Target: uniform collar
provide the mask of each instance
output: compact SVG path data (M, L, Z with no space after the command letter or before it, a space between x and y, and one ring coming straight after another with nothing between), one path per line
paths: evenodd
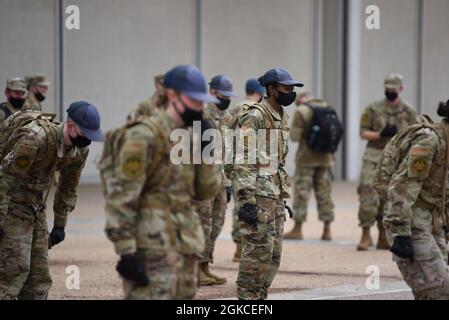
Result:
M25 105L27 105L31 108L40 108L42 107L40 102L39 102L31 96L28 96L26 100Z
M269 99L264 98L260 104L268 110L274 119L274 120L278 121L282 121L282 120L284 117L285 113L283 109L281 109L280 113L275 110L271 105L268 100Z
M209 103L207 106L205 111L208 112L209 112L209 114L215 118L219 119L220 118L224 116L225 110L220 110L215 104Z
M13 113L14 113L20 110L21 109L17 109L7 100L5 103L7 108ZM24 105L25 107L25 104Z

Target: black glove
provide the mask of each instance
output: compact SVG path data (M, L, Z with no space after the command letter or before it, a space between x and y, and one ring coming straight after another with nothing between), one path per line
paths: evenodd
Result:
M50 248L62 242L65 238L65 228L63 227L53 227L53 229L50 234L49 237L49 248Z
M384 138L389 138L395 136L398 132L398 128L396 125L392 125L388 124L382 131L380 134L381 137Z
M143 287L148 285L149 279L145 271L145 267L143 263L139 258L134 255L123 255L117 265L116 269L120 275L124 278L135 282L137 286L141 286Z
M391 247L390 251L399 257L405 259L410 259L413 263L414 259L413 248L412 244L412 240L410 236L396 236L394 240L393 246Z
M227 200L227 204L231 201L232 193L232 187L226 187L226 194Z
M292 209L291 210L290 206L288 206L286 201L284 201L285 210L286 208L289 214L290 219L292 219L294 215Z
M2 240L5 234L3 227L0 226L0 242Z
M238 214L239 220L241 220L251 225L256 225L257 223L257 206L254 204L248 204L248 203L243 205L240 209Z

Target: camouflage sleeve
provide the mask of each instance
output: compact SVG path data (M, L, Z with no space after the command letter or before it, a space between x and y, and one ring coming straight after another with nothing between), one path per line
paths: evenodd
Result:
M120 255L136 251L136 244L135 237L138 214L138 202L147 178L145 173L148 165L148 159L151 159L155 149L152 145L154 138L144 126L136 126L126 132L123 144L117 155L115 171L112 175L112 181L108 181L108 192L106 195L106 226L105 231L108 239L114 243L116 252Z
M305 122L302 114L299 109L297 109L294 114L293 119L290 130L290 137L293 142L300 142L302 137L304 128L304 124Z
M257 149L257 131L262 128L263 117L258 109L256 109L251 111L240 119L239 125L240 129L240 144L237 148L234 167L235 173L235 179L238 201L241 203L256 203L256 182L258 173L257 160L257 156L259 153Z
M385 214L384 219L384 224L391 232L393 237L398 236L411 236L411 221L412 213L411 209L417 200L422 188L424 182L428 175L436 156L438 141L435 141L436 137L430 134L415 140L408 153L393 176L390 182L388 192L388 209Z
M0 226L4 223L8 210L7 193L11 185L17 180L22 180L26 179L27 174L33 162L39 147L39 140L33 135L27 134L29 135L14 136L11 138L18 142L16 142L13 148L3 159L0 164Z
M195 197L194 195L195 200L199 200L202 201L214 198L222 188L222 173L219 166L215 165L210 165L202 164L200 165L195 165Z
M53 206L54 216L54 226L59 227L66 227L68 214L74 210L77 198L77 190L82 170L84 168L88 154L88 148L80 151L80 155L72 159L64 159L61 168L59 169L60 175L59 181L56 189Z
M373 127L373 113L370 106L364 110L364 111L361 117L360 124L360 134L361 134L365 131L371 131Z
M1 109L0 111L0 129L4 126L5 118L5 114Z

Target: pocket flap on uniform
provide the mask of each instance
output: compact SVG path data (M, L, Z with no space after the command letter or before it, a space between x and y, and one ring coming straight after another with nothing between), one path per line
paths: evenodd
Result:
M423 241L419 242L413 242L414 260L417 261L422 261L431 260L433 254L431 241L421 242Z

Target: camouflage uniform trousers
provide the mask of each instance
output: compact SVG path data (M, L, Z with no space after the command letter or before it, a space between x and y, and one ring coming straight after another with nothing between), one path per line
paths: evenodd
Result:
M443 230L432 235L432 215L431 211L413 206L412 237L412 243L414 254L414 263L407 259L403 259L393 254L393 259L396 263L405 281L412 290L416 300L449 300L449 272L447 264L448 260L448 249ZM392 242L391 233L387 230L387 236L391 246Z
M302 223L306 221L307 217L307 213L308 203L312 189L314 189L318 207L319 220L323 222L333 222L335 218L334 211L334 204L331 196L332 186L331 167L298 167L295 176L295 184L293 205L294 219L296 223Z
M182 255L182 259L178 266L178 278L175 299L178 300L193 300L196 294L198 286L198 265L199 259L197 255Z
M242 235L242 253L237 281L237 297L242 300L263 300L267 298L268 294L268 290L272 283L280 265L285 217L285 210L282 198L277 200L261 197L256 197L256 203L258 207L264 209L264 214L259 213L257 219L258 221L256 226L249 225L242 221L238 221L239 229Z
M4 225L5 236L0 242L0 300L12 300L16 299L25 300L46 300L52 284L52 281L49 270L48 249L48 232L45 212L41 212L37 214L29 207L9 206L8 213Z
M175 298L177 292L178 270L179 267L182 262L181 256L174 251L170 253L158 255L146 250L142 250L138 249L137 255L144 263L149 282L147 286L143 287L136 286L135 282L125 279L123 281L125 295L125 299L130 300L171 300Z
M205 237L205 249L199 260L200 263L205 262L213 263L213 255L216 241L222 230L224 225L226 209L226 192L224 188L213 200L197 201L196 204L197 211L201 221Z
M236 189L234 185L234 183L232 187L233 195L234 203L235 203L232 214L233 218L232 225L232 236L233 242L237 244L241 244L242 242L242 238L241 234L239 230L238 223L239 222L238 215L240 208L237 201Z
M376 222L383 212L381 212L381 204L378 196L372 185L376 171L377 163L370 161L364 160L362 168L360 182L358 189L359 199L359 209L358 216L360 223L360 227L364 228L367 227L372 227Z
M147 275L149 279L149 285L142 287L136 286L134 282L129 280L123 279L125 298L127 300L189 300L194 299L197 289L197 273L198 257L195 255L180 255L175 252L162 256L157 257L139 250L138 255L144 262Z

